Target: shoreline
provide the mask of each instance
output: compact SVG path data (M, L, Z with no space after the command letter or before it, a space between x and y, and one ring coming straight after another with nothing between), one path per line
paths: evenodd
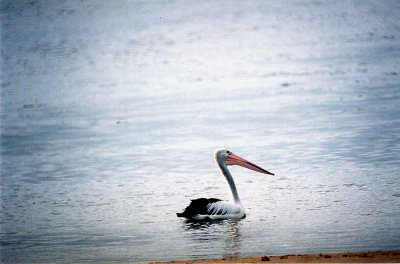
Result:
M348 252L338 253L330 253L308 254L285 255L279 256L261 256L255 257L233 258L205 259L195 260L169 261L165 261L149 262L153 264L192 263L400 263L400 250L383 250L381 251Z

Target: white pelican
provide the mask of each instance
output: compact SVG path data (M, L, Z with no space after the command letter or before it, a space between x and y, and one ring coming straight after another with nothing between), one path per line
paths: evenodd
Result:
M260 167L253 163L242 158L228 150L224 149L215 151L215 159L223 175L226 179L230 187L233 196L234 202L233 204L214 198L205 198L193 199L188 207L181 213L177 213L177 217L184 217L193 220L203 220L232 219L240 219L245 217L245 213L244 208L241 202L233 179L226 165L237 165L259 172L266 174L275 175Z

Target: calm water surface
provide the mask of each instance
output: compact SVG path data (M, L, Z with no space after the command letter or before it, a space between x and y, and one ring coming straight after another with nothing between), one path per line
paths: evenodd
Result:
M217 1L92 1L1 1L2 104L1 111L1 189L0 234L2 262L126 262L342 251L400 249L400 64L400 6L398 1L262 1ZM207 197L231 198L228 186L213 161L214 149L227 148L273 172L275 176L263 175L237 167L231 169L247 214L246 219L205 224L186 223L174 215L188 205L190 198Z

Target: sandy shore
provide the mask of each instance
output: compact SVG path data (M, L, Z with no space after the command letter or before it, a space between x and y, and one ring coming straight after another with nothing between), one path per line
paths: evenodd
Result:
M340 263L400 263L400 250L392 250L388 251L362 252L331 253L311 254L275 256L265 256L242 258L211 259L203 260L169 261L171 262L152 262L156 264L165 263L270 263Z

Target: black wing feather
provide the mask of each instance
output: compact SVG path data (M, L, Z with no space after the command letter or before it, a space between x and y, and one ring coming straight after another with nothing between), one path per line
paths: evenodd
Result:
M198 198L200 199L195 199L191 200L191 202L188 207L186 207L184 211L181 213L177 213L177 216L180 217L190 218L198 214L206 215L210 214L209 213L207 209L207 204L214 203L222 200L214 198Z

